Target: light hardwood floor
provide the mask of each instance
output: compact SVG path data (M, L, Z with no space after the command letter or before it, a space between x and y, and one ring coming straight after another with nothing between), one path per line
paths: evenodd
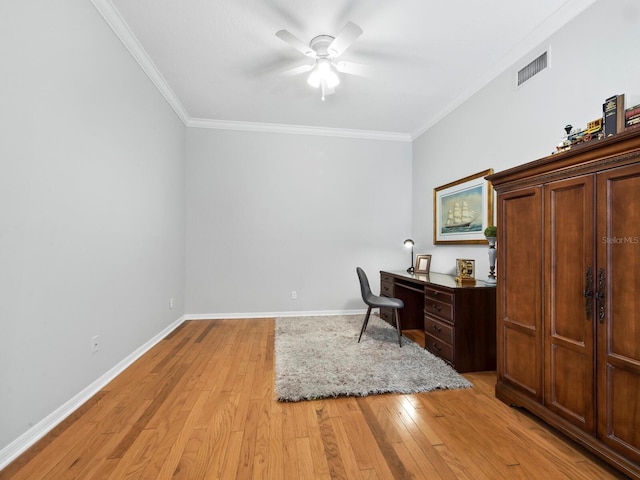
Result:
M188 321L179 327L21 457L0 472L0 480L73 479L91 480L102 479L368 479L549 479L604 480L624 477L524 412L504 405L494 398L495 371L464 375L474 384L474 388L407 395L390 394L281 404L273 400L273 363L274 319ZM419 332L408 332L421 344Z

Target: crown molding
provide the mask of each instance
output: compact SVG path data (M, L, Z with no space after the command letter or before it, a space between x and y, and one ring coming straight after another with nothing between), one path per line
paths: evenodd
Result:
M505 72L533 50L546 41L556 32L572 20L583 11L598 0L568 0L554 12L532 32L517 44L497 62L493 66L487 73L482 76L466 90L420 128L409 135L413 141L434 126L462 104L500 75Z
M140 66L185 125L188 123L189 116L186 110L172 89L157 68L115 7L110 0L91 0L94 6Z
M405 142L411 142L412 138L408 133L401 133L373 131L319 127L275 124L248 122L215 120L191 118L187 123L188 127L259 132L323 136L377 140Z

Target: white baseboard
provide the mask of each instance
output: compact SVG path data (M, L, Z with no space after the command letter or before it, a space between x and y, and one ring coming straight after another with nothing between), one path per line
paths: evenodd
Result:
M230 313L192 314L185 314L184 316L185 320L201 320L224 319L247 319L270 318L281 317L304 316L317 316L340 315L358 315L366 313L366 309L357 309L355 310L333 310L311 311L297 311L275 312Z
M0 471L8 465L82 405L140 357L164 338L172 331L179 326L187 319L182 316L132 353L65 403L0 451Z

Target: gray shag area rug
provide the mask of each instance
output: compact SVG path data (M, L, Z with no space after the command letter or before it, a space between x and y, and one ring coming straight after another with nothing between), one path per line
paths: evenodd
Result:
M413 393L443 389L469 388L473 385L443 361L407 338L402 336L403 347L399 348L396 330L377 316L371 315L367 329L359 344L357 340L365 315L343 316L280 317L275 320L275 394L278 401L295 401L344 396L364 396L383 393Z

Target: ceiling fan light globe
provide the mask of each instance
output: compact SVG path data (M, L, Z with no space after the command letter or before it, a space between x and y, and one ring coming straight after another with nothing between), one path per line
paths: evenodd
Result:
M315 88L319 88L321 81L321 79L317 69L314 68L309 76L307 80L307 82L311 87Z
M317 62L316 68L319 74L322 78L325 78L330 74L331 70L331 64L329 60L325 59L319 59Z
M326 83L329 88L333 88L339 85L340 81L338 76L334 71L330 71L327 76L326 79Z

